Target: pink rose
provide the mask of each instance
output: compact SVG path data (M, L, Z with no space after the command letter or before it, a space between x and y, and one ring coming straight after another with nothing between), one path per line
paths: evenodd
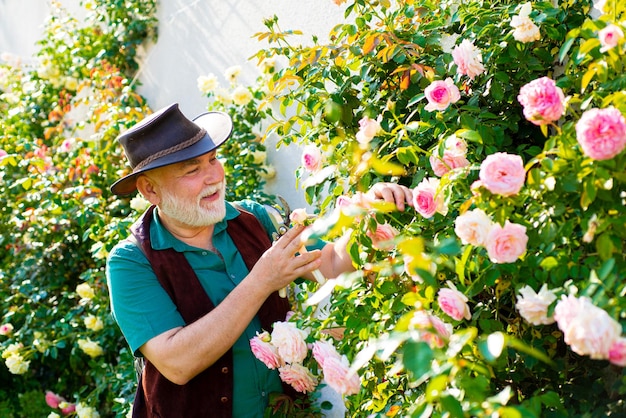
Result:
M588 297L576 298L570 295L561 299L555 307L554 316L559 328L563 332L564 340L574 352L580 355L587 355L594 359L609 359L611 349L621 336L622 326L605 311L595 306Z
M438 293L438 303L443 312L452 318L458 321L464 318L467 320L471 319L471 314L470 309L467 303L468 299L464 294L459 291L450 284L451 288L441 288Z
M454 156L465 156L467 152L467 145L466 141L462 138L457 137L456 135L452 134L445 139L444 144L444 151Z
M424 218L431 218L436 212L444 215L447 213L447 208L442 191L438 191L439 183L439 179L435 178L424 178L413 191L413 206Z
M472 80L478 75L484 72L485 69L482 63L482 56L480 50L470 41L465 39L453 49L452 54L454 62L457 66L457 72L462 75L467 75Z
M526 247L528 240L526 233L526 227L518 224L512 223L507 220L503 227L496 223L491 229L487 238L486 247L490 260L495 263L513 263L526 251Z
M2 161L8 154L5 150L1 149L0 150L0 161Z
M425 110L430 111L440 110L441 111L447 109L450 104L455 103L460 99L460 92L459 90L451 78L446 78L446 80L438 80L431 83L424 91L426 99L428 100L428 104L425 106Z
M455 155L451 153L446 150L442 157L434 153L430 156L429 160L434 173L436 176L440 177L452 170L465 167L470 164L466 157L462 155Z
M481 185L488 189L491 193L506 196L511 196L517 194L521 189L524 184L526 174L521 156L499 152L488 156L483 161L480 168L479 177L482 183Z
M367 144L381 131L381 127L378 121L371 119L367 116L364 116L359 122L359 130L356 135L357 141L362 144Z
M554 317L548 317L547 314L549 306L556 300L556 295L548 289L545 283L537 294L528 284L519 290L520 295L517 296L516 309L519 311L521 316L528 322L534 325L546 324L551 324L555 322Z
M7 323L0 326L0 335L9 335L13 332L14 328L14 327L11 323Z
M313 391L317 385L317 381L308 369L300 364L295 363L283 366L279 368L279 375L282 381L292 386L297 391L301 393L309 393Z
M265 364L270 369L275 369L281 366L282 362L276 348L270 342L270 338L269 333L265 332L254 337L250 341L251 350L255 357Z
M323 368L326 358L333 358L340 359L341 355L337 351L332 343L323 340L319 340L314 343L312 348L312 352L313 356L319 365Z
M311 172L315 172L319 170L321 166L322 156L320 149L314 145L306 145L303 149L301 160L302 165L307 171Z
M474 209L474 210L466 212L456 218L455 223L455 232L464 245L470 244L476 246L481 246L485 245L489 233L493 225L492 221L484 211L480 209Z
M598 32L598 37L600 41L601 47L600 52L605 52L617 46L619 42L624 36L622 29L618 25L610 24Z
M294 224L302 224L307 220L308 216L308 215L305 208L297 208L299 209L295 209L290 213L289 217L290 221Z
M324 381L337 392L342 395L352 395L358 393L360 390L360 379L357 373L350 373L349 362L345 356L337 357L331 357L333 356L325 358L324 365L322 368L324 376Z
M273 330L271 334L271 342L277 349L278 354L282 360L288 363L298 363L303 361L307 357L308 349L305 340L307 333L296 327L295 323L285 322L275 322L273 326Z
M591 109L583 113L576 126L577 139L585 155L595 160L605 160L610 159L621 153L626 146L626 120L619 110L613 107L609 107L604 109Z
M76 410L76 406L75 404L71 404L66 402L62 402L59 406L61 409L61 413L64 415L69 415L75 412Z
M58 408L60 403L65 401L66 400L62 397L56 394L51 391L46 391L45 394L45 400L48 406L54 409Z
M360 192L356 192L351 199L352 204L360 208L365 210L369 210L373 208L376 200L366 193Z
M368 231L367 235L372 241L372 246L376 249L389 251L389 250L393 249L394 245L392 241L399 233L396 229L389 224L385 223L386 224L377 224L375 232Z
M419 338L423 341L427 343L433 348L442 348L449 339L453 330L452 325L445 323L438 317L421 310L417 310L414 314L410 321L410 325L419 331Z
M626 366L626 338L621 337L615 341L609 350L609 355L608 360L612 363L619 366L624 367Z
M518 96L518 100L523 107L523 112L526 119L536 125L545 125L557 120L563 115L565 108L565 97L561 88L558 87L553 80L547 77L543 77L532 81L521 88Z

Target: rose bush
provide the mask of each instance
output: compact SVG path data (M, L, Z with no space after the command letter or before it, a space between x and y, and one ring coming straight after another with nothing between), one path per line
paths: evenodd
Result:
M479 1L334 1L345 10L346 21L333 28L326 42L303 46L295 39L299 31L281 31L276 18L266 20L267 31L257 35L272 42L255 56L260 60L271 59L281 63L268 86L283 112L268 129L286 143L297 142L325 156L316 172L300 171L307 196L320 215L312 228L317 235L330 238L351 231L350 253L358 271L321 288L310 284L313 302L332 294L328 316L318 317L315 304L300 295L301 310L292 318L316 338L330 327L345 330L334 342L338 350L350 359L361 380L361 391L344 399L352 416L592 416L624 413L624 300L626 183L623 120L626 110L623 67L626 62L623 36L626 6L618 1L545 2ZM413 206L402 211L367 200L361 192L380 180L399 182L414 190ZM398 231L383 247L374 241L380 224ZM452 154L449 145L455 142L462 151ZM450 318L449 328L440 324L443 315ZM284 110L298 102L296 114Z
M0 334L0 351L3 363L0 369L0 415L4 417L78 416L83 418L126 415L133 397L136 381L132 356L110 314L104 271L105 255L115 242L124 237L131 218L138 213L129 207L128 200L111 197L108 187L126 168L121 150L114 140L119 133L150 111L131 83L137 69L135 55L140 44L155 33L155 1L132 0L122 7L114 2L96 0L83 2L85 15L79 22L56 2L50 4L51 11L36 55L29 65L6 53L0 59L0 240L0 322L4 331Z
M624 318L625 183L624 4L616 0L524 3L509 1L337 1L347 18L331 31L328 42L302 46L292 39L299 31L281 32L276 18L266 20L268 31L257 36L272 42L255 56L267 69L256 88L238 85L238 67L228 68L226 91L213 74L197 80L212 109L229 111L242 135L241 147L226 153L233 166L255 168L255 173L231 172L234 193L258 190L264 149L255 132L266 117L273 116L266 134L278 134L282 145L294 142L315 147L299 174L308 199L317 209L319 220L312 226L314 235L331 238L351 229L350 254L358 270L322 287L310 283L311 299L301 292L297 297L298 312L291 320L314 341L330 341L337 352L327 373L344 392L347 409L352 416L594 416L624 413ZM0 69L0 234L5 251L0 254L2 317L0 343L6 368L1 369L0 410L3 416L39 416L52 412L86 416L125 414L132 399L135 383L132 357L110 317L103 274L104 257L142 207L141 202L111 197L107 186L126 169L114 137L149 111L132 86L136 46L154 31L154 2L141 0L128 7L105 1L84 2L92 25L81 26L55 5L35 68L4 56ZM380 180L399 182L415 190L414 206L398 212L392 206L373 202L363 192ZM291 366L283 376L307 390L313 378ZM315 302L332 293L326 315L319 316ZM340 378L359 376L360 391L353 381Z

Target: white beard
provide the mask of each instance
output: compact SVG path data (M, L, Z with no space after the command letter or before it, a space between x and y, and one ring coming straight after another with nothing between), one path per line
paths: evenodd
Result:
M213 225L224 219L226 211L225 200L225 182L221 182L219 185L207 187L197 198L195 202L182 199L175 194L166 193L162 196L160 204L158 206L160 211L165 215L179 222L191 227L201 227ZM213 194L219 191L219 199L214 202L208 207L203 207L200 202L203 197Z

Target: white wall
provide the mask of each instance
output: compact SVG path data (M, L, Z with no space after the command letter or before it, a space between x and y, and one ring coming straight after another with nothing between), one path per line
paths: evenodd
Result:
M141 84L139 90L154 110L177 101L183 113L192 118L206 109L208 102L197 89L196 81L198 76L214 73L225 83L222 75L225 69L234 65L242 65L241 83L249 83L255 80L258 74L255 65L247 59L267 44L252 38L255 33L266 30L262 20L277 15L282 29L298 29L304 32L300 42L310 45L312 35L317 35L321 41L325 40L331 28L343 20L343 9L338 7L330 0L219 0L161 0L158 7L159 37L156 44L147 46L143 54L138 80ZM0 53L7 52L20 56L24 62L29 62L37 48L35 44L41 36L43 23L49 11L48 0L0 0ZM284 195L293 208L306 206L302 191L296 190L294 172L299 164L300 152L297 147L281 148L278 152L274 152L276 137L268 141L268 161L276 167L277 177L268 182L268 192ZM61 4L70 10L78 8L78 0L61 0Z

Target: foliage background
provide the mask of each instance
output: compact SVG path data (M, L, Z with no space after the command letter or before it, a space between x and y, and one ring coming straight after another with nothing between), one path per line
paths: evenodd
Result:
M527 283L537 290L543 282L560 293L586 295L624 325L624 310L624 153L609 161L597 162L583 156L575 140L574 125L584 109L613 105L626 115L623 48L601 53L596 32L611 22L624 22L624 4L607 0L602 17L592 17L592 1L534 2L531 18L540 28L541 40L523 44L513 39L510 18L517 13L519 4L511 1L434 2L423 0L392 1L352 1L345 5L346 22L334 28L327 43L302 48L297 41L298 31L282 31L276 18L266 20L267 31L257 36L273 44L256 55L258 62L276 60L279 64L250 89L253 98L243 107L209 99L208 108L228 111L234 118L242 140L224 155L233 167L254 167L258 171L238 178L233 170L233 197L248 196L261 188L263 164L252 155L264 145L256 139L260 122L270 123L267 134L277 134L283 143L314 144L324 151L326 169L309 178L300 170L307 197L319 210L319 234L330 238L353 226L351 253L359 271L338 281L327 318L320 320L302 300L298 322L320 332L329 325L346 327L338 348L358 364L364 390L346 399L350 415L423 416L597 416L624 413L625 382L623 369L577 355L567 347L556 325L535 327L524 322L514 308L517 290ZM0 148L9 154L0 161L0 281L3 321L14 329L0 337L2 350L21 343L20 356L30 364L25 374L12 374L0 367L0 415L5 416L41 416L53 410L45 404L44 390L52 390L73 403L88 404L104 416L125 415L133 398L135 378L131 355L109 314L103 267L107 251L122 237L140 208L131 201L112 197L107 187L126 170L122 153L113 138L150 111L134 84L136 46L155 37L155 1L137 0L126 8L105 0L84 2L88 17L79 23L56 4L41 42L38 68L6 60L0 66ZM336 197L363 191L376 182L387 179L413 187L430 175L429 155L451 133L468 141L471 166L443 177L449 212L426 220L410 209L400 214L385 207L355 216L333 212ZM526 255L513 264L492 264L482 249L461 245L454 232L454 218L470 207L481 207L499 222L510 220L527 226L530 239ZM454 335L443 349L433 349L419 339L410 323L416 311L424 308L439 312L435 293L450 280L471 300L472 320L454 322ZM494 151L519 154L527 165L526 187L516 196L507 198L470 191L481 161ZM525 120L516 96L523 85L539 77L551 76L568 96L567 114L556 125L542 129ZM486 71L471 81L458 75L442 39L448 33L472 40L481 50ZM462 91L462 100L442 112L425 111L424 90L433 79L452 78ZM367 231L386 221L401 231L393 251L375 249ZM364 151L355 139L361 117L379 118L383 130ZM408 276L402 261L408 255L419 261L421 281ZM78 346L79 339L97 342L103 353L92 357ZM102 330L89 329L83 320L91 314L105 322ZM489 348L490 335L505 335L502 352ZM593 217L598 227L590 244L582 240ZM77 286L88 284L94 295L77 292ZM437 265L436 273L428 272L431 260Z

